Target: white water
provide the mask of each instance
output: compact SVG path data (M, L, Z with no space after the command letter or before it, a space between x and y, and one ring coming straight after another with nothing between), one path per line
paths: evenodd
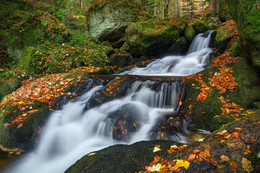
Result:
M146 67L142 68L136 67L128 71L121 73L122 74L138 75L145 76L185 76L197 73L201 71L207 67L209 63L209 56L211 52L212 54L212 49L209 48L210 38L212 31L208 31L208 34L204 34L202 33L197 35L193 41L186 56L169 56L162 58L164 59L159 59L148 64Z
M96 87L82 96L79 101L65 105L62 110L53 112L50 119L47 124L40 141L39 145L35 151L25 156L21 162L13 169L6 171L12 173L62 173L72 164L86 154L113 145L124 142L117 141L112 138L112 132L108 134L106 126L108 122L105 120L108 114L117 110L122 106L130 103L136 106L142 123L139 131L135 133L127 144L131 144L135 142L149 140L149 133L151 129L156 123L158 118L164 115L172 113L172 108L165 109L158 108L151 108L156 106L153 102L150 107L145 103L150 99L145 99L142 96L144 91L148 93L144 94L148 97L160 97L159 94L163 95L162 90L158 93L152 91L144 85L137 93L136 90L138 84L134 83L129 91L131 94L122 99L119 99L108 102L98 107L91 109L86 112L83 112L85 104L82 104L97 90L101 88L101 86ZM173 91L176 87L176 82L171 87ZM172 94L172 99L175 100L176 95ZM185 137L179 134L181 138L185 139ZM187 142L187 140L182 140L181 142ZM167 88L165 92L171 89ZM164 107L161 103L159 106ZM138 97L142 97L139 101Z
M141 120L141 127L126 144L131 144L140 141L149 140L150 132L153 127L157 122L158 118L173 113L173 108L176 104L177 94L179 90L179 86L177 82L173 82L171 85L167 84L162 84L159 91L157 92L149 88L149 85L153 85L153 82L148 81L143 83L139 82L134 82L128 92L128 96L102 104L101 106L90 109L84 112L85 103L89 100L93 93L101 89L103 86L97 86L79 98L77 102L69 103L63 107L62 111L56 111L52 113L44 131L43 130L39 145L36 150L23 157L13 168L11 167L4 172L9 173L61 173L83 156L88 153L102 149L122 142L114 140L112 136L112 132L108 132L107 128L109 121L105 121L110 112L116 111L124 105L129 104L135 105L135 108L138 109L138 115ZM144 74L181 75L185 75L197 72L203 70L203 65L208 64L208 56L211 50L203 47L203 48L184 57L178 56L169 56L151 63L145 68L136 68L131 71L131 74ZM178 141L176 137L177 142L189 142L186 137L179 133L178 136L185 140ZM172 108L164 108L170 106ZM178 62L177 65L173 63Z

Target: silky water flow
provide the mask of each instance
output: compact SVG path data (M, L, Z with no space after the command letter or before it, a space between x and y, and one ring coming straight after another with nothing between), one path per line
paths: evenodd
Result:
M155 81L149 81L143 82L137 81L132 83L127 95L121 99L116 99L105 103L100 106L84 111L85 105L94 93L104 88L103 86L96 86L80 97L77 101L71 102L66 105L60 110L54 111L51 115L43 131L36 149L24 156L4 171L6 173L61 173L83 156L89 153L117 144L131 144L140 141L146 141L151 139L151 129L156 125L159 118L173 112L173 108L176 104L179 90L180 92L180 86L178 82L162 83L158 92L148 87L153 85ZM150 63L144 68L140 68L136 67L129 71L125 72L121 74L140 75L147 76L152 75L161 76L185 76L196 73L203 70L209 63L209 56L212 51L209 46L211 31L207 33L198 34L193 41L186 56L168 56L162 59ZM121 109L128 104L133 105L138 115L138 122L140 122L140 129L134 133L131 138L127 142L114 140L112 134L113 125L107 116L119 109ZM177 133L179 138L173 137L172 139L176 141L185 143L189 140L181 133ZM189 133L187 129L184 133ZM184 140L177 140L181 138Z

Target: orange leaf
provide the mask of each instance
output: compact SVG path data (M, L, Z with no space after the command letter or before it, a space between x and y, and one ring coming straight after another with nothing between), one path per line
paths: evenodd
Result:
M204 152L205 152L207 157L210 157L211 156L209 151L208 150L204 150Z
M232 138L233 137L237 139L239 138L239 132L233 132L232 134Z
M231 168L236 169L237 167L237 163L235 162L231 162L230 165Z
M192 161L194 160L196 155L195 154L191 154L187 159L187 161L191 162Z
M191 153L195 154L201 151L197 149L195 150Z
M210 146L208 145L204 145L205 148L210 148Z

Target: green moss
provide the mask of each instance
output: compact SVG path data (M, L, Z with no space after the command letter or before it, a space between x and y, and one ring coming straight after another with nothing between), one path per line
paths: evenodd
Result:
M37 136L37 131L40 129L36 129L39 127L45 122L49 109L47 105L39 102L33 102L32 100L33 104L31 105L32 109L31 110L39 110L27 116L25 120L21 123L23 124L19 129L18 127L19 123L15 123L5 127L5 125L16 119L17 117L30 110L30 109L31 108L27 108L23 111L21 111L18 107L19 105L14 106L8 105L4 108L2 110L2 114L0 120L0 144L6 147L11 148L19 148L24 150L28 150L32 148L35 143L35 139L39 136Z
M187 26L185 30L185 37L190 41L192 41L194 38L196 34L195 31L192 26Z
M21 83L21 81L17 79L11 79L7 81L0 81L0 101L3 97L4 99L4 96L9 94L13 92L14 90L18 89Z
M97 154L90 156L86 155L79 160L73 165L65 171L66 173L101 172L126 173L130 173L137 172L144 169L144 166L149 164L153 160L155 155L161 154L161 152L153 153L153 148L160 143L160 147L163 151L167 151L171 145L176 144L172 141L150 141L148 142L140 142L129 146L127 145L117 145L95 152Z
M177 41L178 38L181 37L184 32L187 23L188 22L182 19L152 19L142 22L132 23L126 31L127 38L126 42L127 42L129 47L129 51L134 55L146 55L155 48L158 49L165 49L169 48L170 45Z
M253 66L257 69L259 70L260 68L260 62L259 57L260 51L260 28L259 17L260 13L258 7L259 7L259 3L258 1L250 0L228 0L228 4L230 13L237 24L239 30L240 40L239 38L239 43L241 48L240 55L249 58L253 62Z
M17 67L18 70L23 70L28 71L30 67L31 60L33 49L34 48L28 48L25 53L25 54L21 60L20 61Z
M205 21L199 20L195 20L192 25L192 26L194 29L196 33L202 33L208 30L208 29L205 23L203 22Z
M61 42L65 40L68 33L68 31L66 27L56 18L48 13L44 12L38 12L38 13L31 15L30 13L27 17L26 15L25 20L24 20L19 23L15 25L13 25L9 31L9 37L8 52L10 56L15 58L18 59L22 57L24 52L24 48L30 47L31 46L35 47L39 47L39 45L43 43L43 41L56 39L56 41Z
M236 78L236 81L239 85L235 88L233 92L230 93L230 97L232 101L240 105L244 108L249 109L247 108L252 108L255 101L259 101L260 95L260 89L258 85L259 78L256 71L251 67L250 62L246 59L245 58L240 61L237 63L228 65L234 68L233 76Z

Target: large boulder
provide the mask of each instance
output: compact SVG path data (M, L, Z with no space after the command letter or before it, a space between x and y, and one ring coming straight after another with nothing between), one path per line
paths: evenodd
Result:
M197 34L200 33L202 33L208 30L207 26L205 22L206 21L201 20L197 19L199 20L195 20L192 25L192 26Z
M138 4L133 1L126 1L118 2L110 0L94 2L93 3L88 10L87 15L87 22L89 33L93 36L97 38L102 41L108 41L112 43L114 47L119 47L123 44L124 40L125 31L130 23L135 22L140 18L145 19L152 17L147 11Z
M231 39L238 36L238 32L236 23L232 20L229 20L223 23L217 28L213 34L214 36L215 34L216 46L219 52L223 53L225 50L230 48L231 44L228 43L232 40Z
M246 172L259 172L259 133L254 133L260 130L260 127L256 120L246 119L242 119L237 121L236 121L209 135L201 142L196 142L189 145L181 145L172 141L153 141L141 142L130 145L115 145L99 151L87 154L64 172L67 173L71 173L108 172L112 172L119 173L123 172L127 173L138 172L165 172L176 170L179 172L191 173L196 172ZM153 152L155 146L159 147L161 150L157 152ZM182 164L177 164L182 162Z
M121 172L128 173L137 172L144 169L144 166L149 164L157 154L152 152L156 145L160 144L162 149L168 149L171 145L176 144L172 141L151 141L149 142L140 142L129 146L127 145L117 145L98 151L93 154L86 155L79 160L73 165L64 172L67 173L75 173L80 172L84 173L91 172L104 172L123 173Z
M151 56L161 56L166 53L170 46L177 42L180 37L184 36L184 32L186 27L187 21L182 19L149 19L151 20L133 23L129 26L126 32L127 37L126 41L128 44L129 51L135 56L140 56L144 55Z
M239 42L237 49L238 54L240 54L251 59L253 65L256 69L260 70L260 23L259 18L260 14L259 5L259 1L253 0L228 0L228 3L229 11L232 17L237 24L238 25L239 33L240 37Z

